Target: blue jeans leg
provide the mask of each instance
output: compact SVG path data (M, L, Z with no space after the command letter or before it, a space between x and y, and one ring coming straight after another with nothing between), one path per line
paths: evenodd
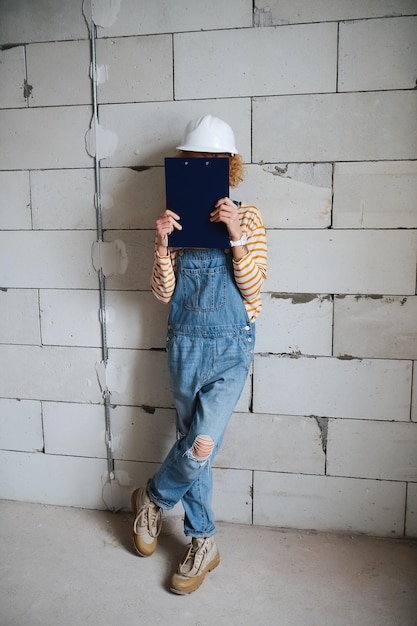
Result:
M171 374L171 386L177 409L177 426L179 438L172 448L159 470L150 481L148 488L151 499L164 509L170 509L182 498L185 514L184 530L186 535L195 537L210 536L215 533L214 516L211 508L212 488L212 474L211 463L221 444L227 424L244 387L253 355L252 344L246 345L245 338L233 336L211 338L197 337L177 337L171 344L169 352L169 362ZM202 460L193 455L193 445L198 435L205 435L211 438L214 446L209 458Z

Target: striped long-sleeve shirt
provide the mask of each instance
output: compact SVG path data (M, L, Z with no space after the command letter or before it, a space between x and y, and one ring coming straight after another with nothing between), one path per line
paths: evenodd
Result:
M267 246L265 230L260 213L256 207L240 205L238 209L242 232L246 235L248 252L245 256L238 261L233 260L234 277L241 294L250 320L254 321L262 309L261 288L267 274ZM155 247L155 253L151 284L152 291L159 300L165 303L169 303L174 293L176 282L176 265L177 249L170 249L167 256L160 257L157 253Z

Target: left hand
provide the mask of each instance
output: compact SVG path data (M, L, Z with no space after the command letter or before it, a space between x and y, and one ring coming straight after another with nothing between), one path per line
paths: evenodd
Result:
M223 222L226 226L231 239L238 240L241 238L242 234L238 212L238 208L233 201L226 197L218 200L214 206L214 210L210 214L210 222Z

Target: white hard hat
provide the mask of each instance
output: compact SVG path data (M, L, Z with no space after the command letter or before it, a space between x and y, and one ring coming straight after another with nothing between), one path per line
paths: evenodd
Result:
M193 120L186 126L181 145L177 146L178 150L197 152L224 153L237 154L237 149L235 145L235 137L232 128L224 121L216 117L207 114L206 116Z

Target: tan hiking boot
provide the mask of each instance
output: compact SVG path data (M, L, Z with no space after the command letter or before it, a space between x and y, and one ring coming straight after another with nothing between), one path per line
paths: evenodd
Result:
M161 509L154 503L150 499L145 488L139 488L132 493L131 500L132 509L134 517L133 530L133 540L135 549L138 554L144 557L151 556L156 548L157 542L157 538L160 533L162 524Z
M193 538L180 564L177 572L172 576L170 590L179 595L188 594L196 590L202 583L205 577L206 573L212 571L220 562L220 555L213 537L207 538Z

